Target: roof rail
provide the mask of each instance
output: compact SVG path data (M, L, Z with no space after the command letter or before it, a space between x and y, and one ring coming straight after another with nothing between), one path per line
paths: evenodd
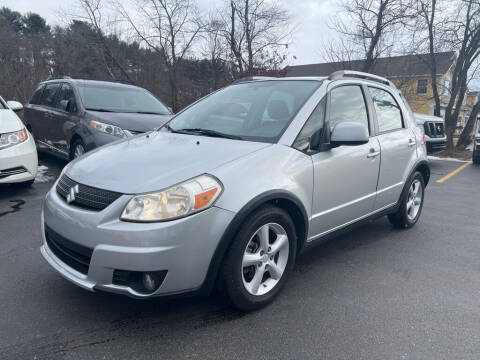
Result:
M73 78L69 76L65 76L53 77L54 76L50 77L46 80L45 81L57 80L66 79L71 79Z
M262 80L266 80L277 79L276 77L260 76L246 76L248 77L243 77L236 80L232 83L234 84L242 82L255 81Z
M342 70L334 72L333 73L329 75L328 79L331 80L337 80L342 79L346 77L352 77L379 82L381 83L395 88L395 85L389 80L383 77L363 72L347 70Z

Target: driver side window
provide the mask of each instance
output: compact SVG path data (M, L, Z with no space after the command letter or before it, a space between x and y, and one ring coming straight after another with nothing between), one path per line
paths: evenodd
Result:
M329 120L330 132L339 122L356 122L364 125L369 129L367 110L362 90L360 86L356 85L346 85L334 88L331 92L329 115Z
M56 102L55 107L68 112L73 113L77 111L77 107L75 99L75 96L72 87L68 84L62 84L62 86L59 92Z

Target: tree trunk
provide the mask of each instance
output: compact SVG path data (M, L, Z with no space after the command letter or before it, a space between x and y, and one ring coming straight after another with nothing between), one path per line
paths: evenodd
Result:
M456 129L456 122L454 118L451 113L446 113L445 116L445 123L447 139L447 145L446 150L451 153L454 149L453 137Z
M252 43L250 27L249 12L249 0L245 0L244 20L245 24L245 33L247 46L248 56L248 75L253 75L253 56Z
M241 53L241 48L237 49L237 45L235 39L235 5L233 1L234 0L232 0L230 4L231 6L231 22L230 43L230 48L235 57L236 60L239 73L242 74L243 72L243 67Z
M388 1L380 1L380 7L378 11L377 20L375 28L375 32L372 37L369 46L366 56L366 58L363 64L362 71L365 72L370 72L376 60L375 51L379 41L382 36L382 29L384 18L384 12L387 5Z
M462 132L456 145L456 149L459 150L464 150L469 144L471 140L471 135L475 125L478 113L479 113L480 107L480 101L477 101L475 105L473 106L472 111Z
M426 15L428 23L429 41L430 64L432 87L434 98L435 104L434 111L434 115L440 117L441 115L441 103L437 83L437 67L435 55L434 44L435 39L434 38L434 31L433 26L435 17L436 9L436 0L432 0L431 17L432 18L428 19L428 15Z

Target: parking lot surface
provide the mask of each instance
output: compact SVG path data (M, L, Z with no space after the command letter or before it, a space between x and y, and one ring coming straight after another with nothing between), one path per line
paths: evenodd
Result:
M214 359L479 359L480 352L480 167L469 165L442 183L436 182L463 164L457 162L437 160L431 161L432 177L427 188L423 212L418 224L410 230L395 230L385 217L321 245L301 257L283 292L273 304L262 310L246 314L233 310L214 297L202 298L135 300L111 294L87 292L69 283L52 270L40 255L40 215L43 198L66 162L42 155L40 174L31 190L0 186L0 359L182 359L189 358Z

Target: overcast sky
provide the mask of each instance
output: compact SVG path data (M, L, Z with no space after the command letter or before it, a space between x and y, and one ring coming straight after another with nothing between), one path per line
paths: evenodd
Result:
M293 20L296 30L293 35L292 41L289 50L289 55L288 64L306 64L310 63L321 62L321 46L324 41L330 37L334 37L335 33L327 25L328 19L336 12L335 0L276 0L284 5L293 14ZM6 6L22 13L29 12L34 12L39 14L46 19L50 25L63 25L64 19L61 15L64 10L74 7L77 1L73 0L0 0L0 6ZM207 13L215 8L217 4L221 3L221 0L196 0L202 13ZM124 0L127 4L129 0ZM296 60L292 57L295 56Z

